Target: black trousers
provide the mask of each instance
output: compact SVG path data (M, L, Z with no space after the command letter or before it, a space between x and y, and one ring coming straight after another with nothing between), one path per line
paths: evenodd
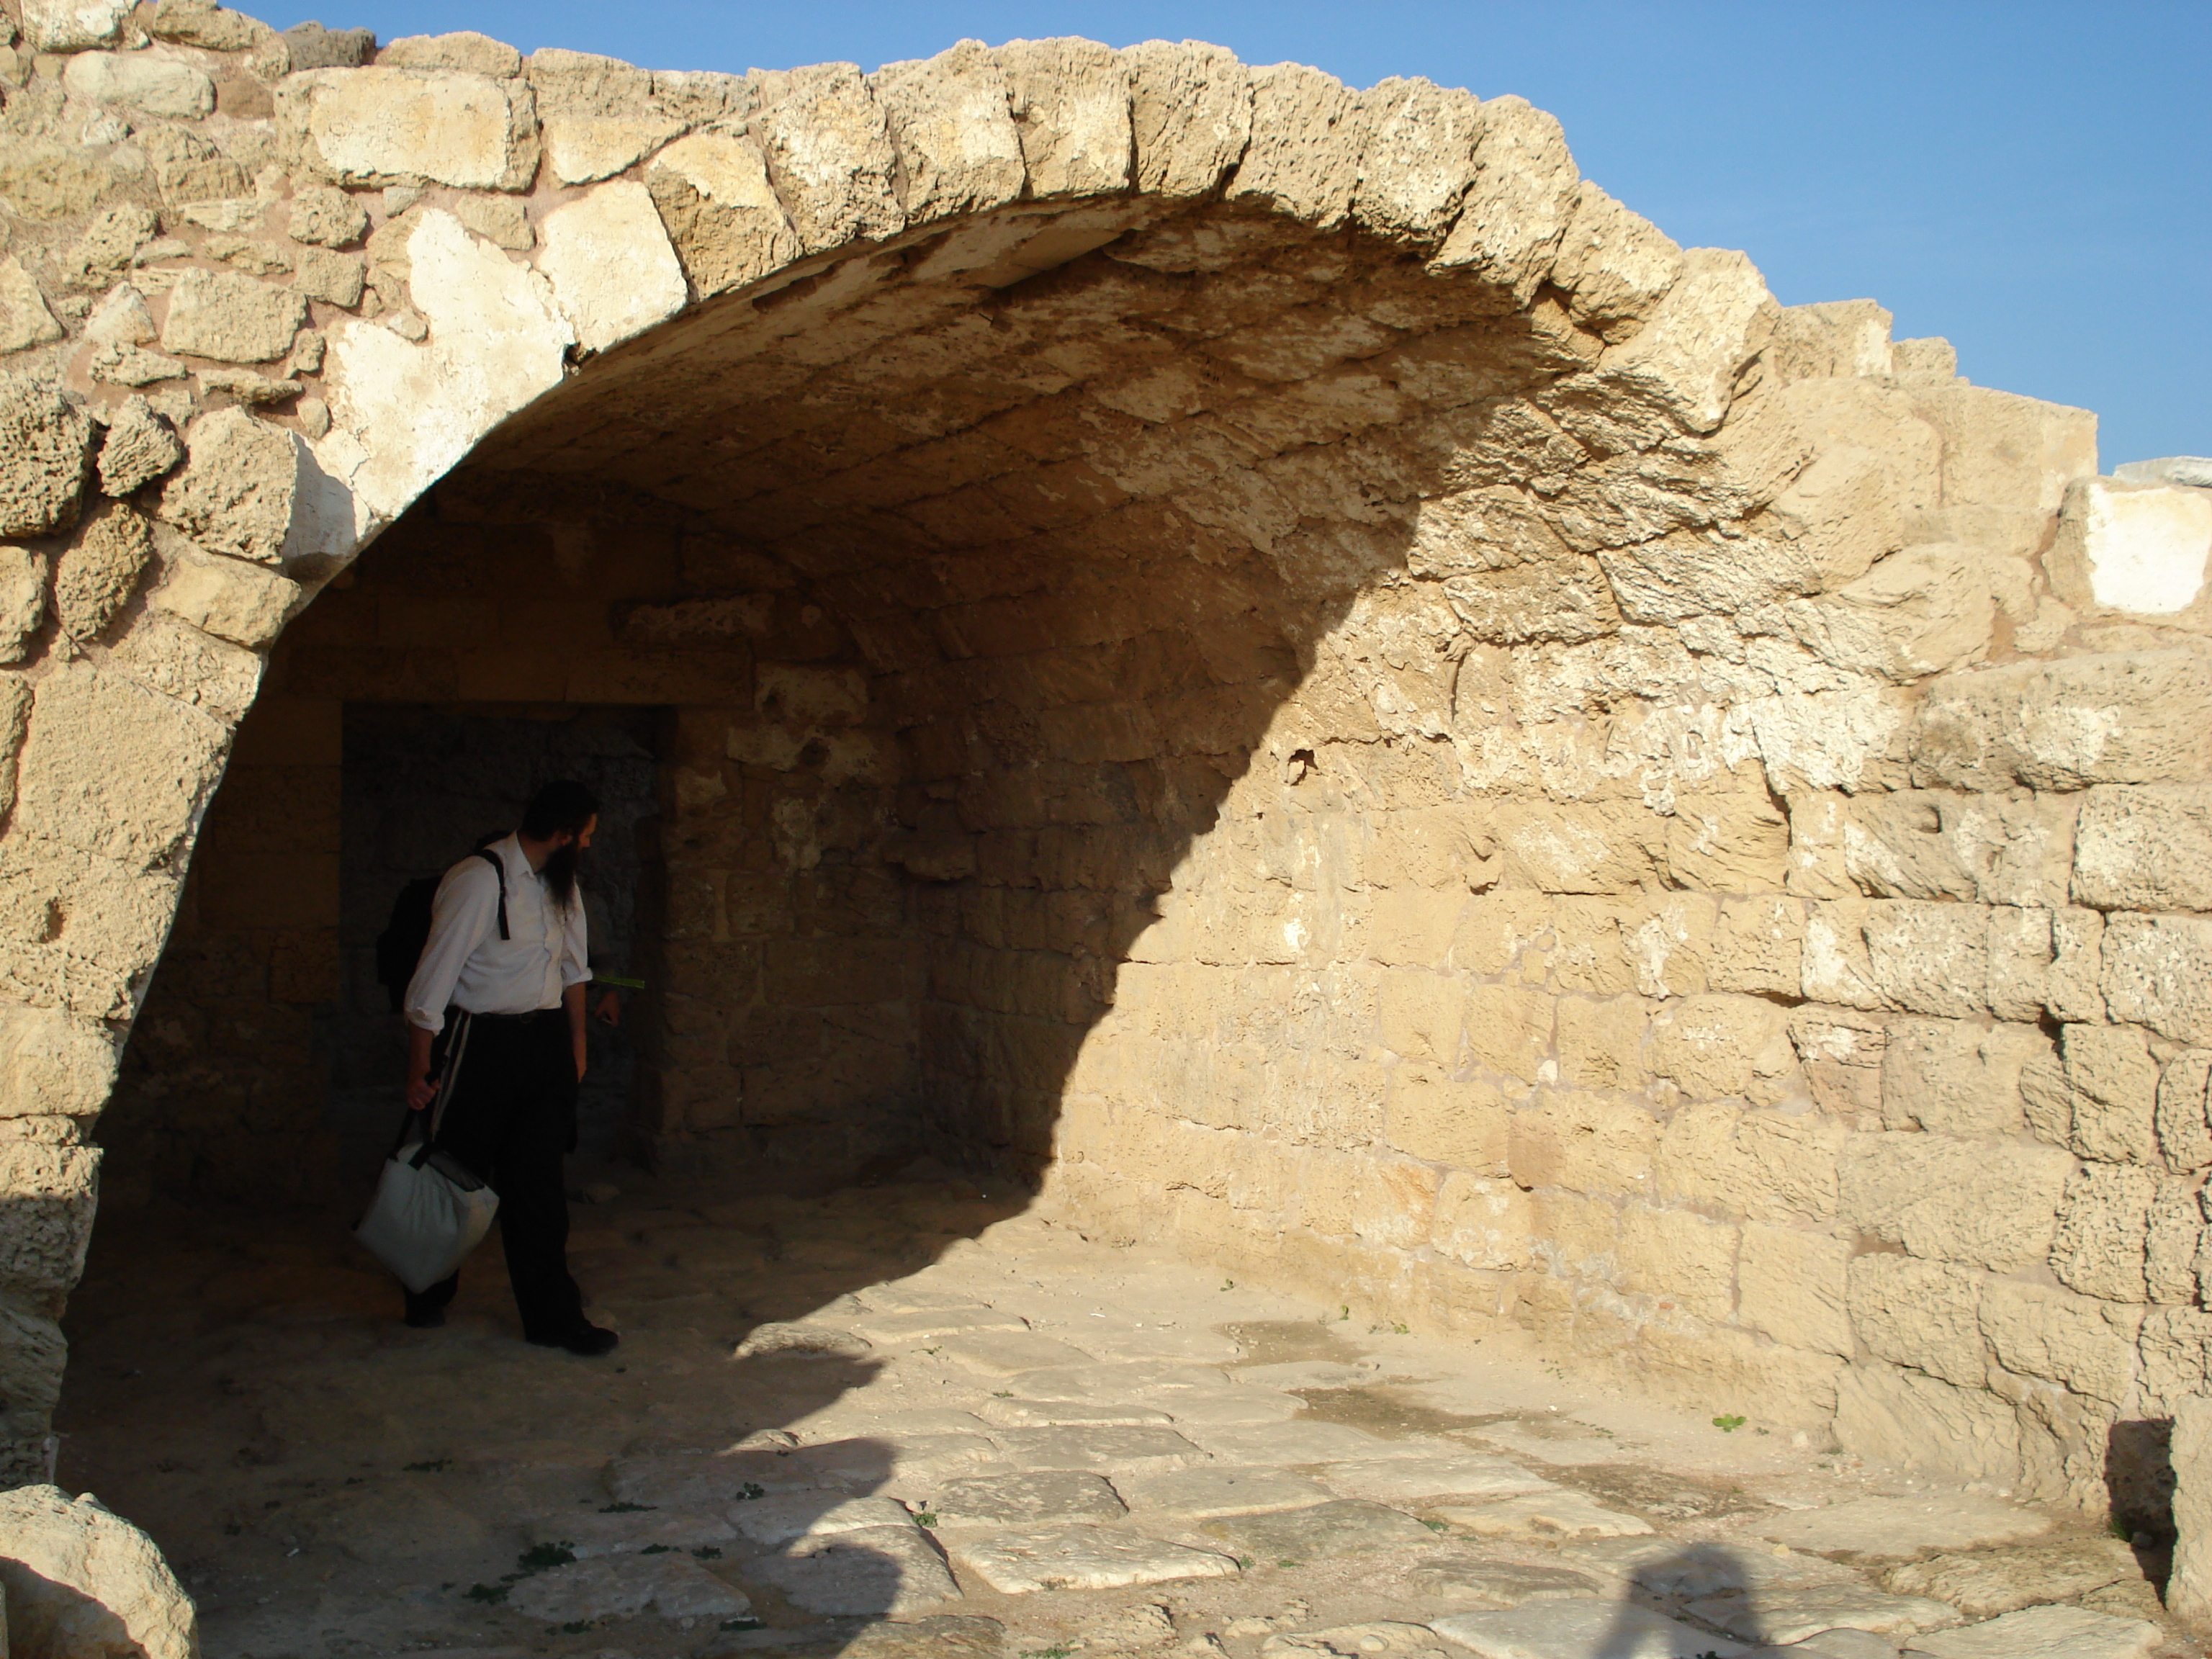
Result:
M558 1008L522 1017L473 1016L450 1010L438 1047L446 1079L436 1141L484 1180L499 1195L498 1221L513 1292L528 1339L558 1341L584 1323L580 1291L566 1267L568 1219L562 1160L575 1141L578 1082L565 1011ZM443 1308L458 1291L459 1272L422 1292L406 1295L410 1314Z

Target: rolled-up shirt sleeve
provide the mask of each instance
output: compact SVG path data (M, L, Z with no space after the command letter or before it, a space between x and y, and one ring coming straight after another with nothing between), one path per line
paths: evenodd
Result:
M470 957L495 927L500 887L499 877L483 860L471 857L447 872L434 897L431 931L404 996L404 1013L410 1024L434 1034L441 1031L460 974Z
M563 989L588 981L592 977L588 956L588 927L586 905L580 891L563 914L563 944L562 959L562 983Z

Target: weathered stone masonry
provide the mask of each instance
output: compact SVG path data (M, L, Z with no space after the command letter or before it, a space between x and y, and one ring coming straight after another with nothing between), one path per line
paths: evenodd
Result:
M57 1318L92 1225L96 1121L185 887L194 838L276 647L259 773L314 767L344 702L635 704L665 710L656 1093L639 1128L663 1157L825 1158L955 1142L1093 1231L1171 1237L1193 1254L1431 1329L1528 1326L1563 1356L2021 1494L2102 1504L2108 1460L2203 1389L2212 1328L2197 1268L2212 1144L2212 713L2199 491L2097 480L2092 418L1960 381L1941 341L1896 341L1871 303L1779 308L1741 254L1681 249L1577 175L1554 122L1528 106L1394 79L1365 91L1198 46L1020 42L882 69L677 76L456 34L383 47L166 0L8 0L0 262L0 731L10 757L0 895L7 1432L18 1478L37 1476L64 1359ZM276 1001L314 982L314 919L252 963ZM543 606L526 642L495 635L487 604L522 586Z

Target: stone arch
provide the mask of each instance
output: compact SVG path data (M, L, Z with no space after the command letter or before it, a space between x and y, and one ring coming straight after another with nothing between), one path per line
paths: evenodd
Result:
M1165 1234L1215 1259L1454 1331L1511 1322L1659 1387L1750 1401L1850 1444L2084 1503L2102 1492L2105 1437L2202 1383L2203 1316L2181 1263L2208 1131L2189 1127L2192 1044L2212 1039L2176 969L2206 950L2195 875L2150 867L2160 835L2193 834L2206 695L2197 574L2125 611L2099 585L2093 425L1957 380L1941 342L1895 342L1870 304L1778 307L1741 254L1684 250L1580 178L1550 117L1511 97L1484 103L1422 80L1354 90L1289 65L1253 69L1217 48L1024 42L743 77L649 72L470 36L398 41L368 60L231 14L164 7L155 42L56 36L28 96L90 146L10 159L7 195L36 224L1 274L27 371L9 385L25 665L0 687L19 751L1 859L10 872L3 1044L17 1133L6 1146L16 1468L33 1470L61 1353L53 1322L92 1212L89 1133L173 915L197 829L281 629L279 690L343 669L379 557L428 574L442 555L504 526L562 568L648 530L665 556L636 591L599 595L599 665L675 705L667 1042L742 1069L729 837L776 849L784 872L861 863L899 895L883 933L799 949L776 972L827 980L895 966L866 1005L906 1009L907 1093L935 1131L1035 1181L1048 1202L1097 1230ZM726 1128L708 1096L666 1100L651 1127L674 1143ZM459 676L476 641L426 650L422 672ZM722 690L662 695L703 660Z

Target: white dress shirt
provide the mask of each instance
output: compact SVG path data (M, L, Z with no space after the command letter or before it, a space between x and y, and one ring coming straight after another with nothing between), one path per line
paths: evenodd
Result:
M499 939L500 881L489 863L473 854L448 870L434 895L430 933L404 999L410 1024L434 1034L441 1030L449 1005L473 1013L514 1014L558 1007L565 988L588 981L586 911L579 891L565 911L556 904L541 874L531 868L515 835L488 847L504 867L509 939Z

